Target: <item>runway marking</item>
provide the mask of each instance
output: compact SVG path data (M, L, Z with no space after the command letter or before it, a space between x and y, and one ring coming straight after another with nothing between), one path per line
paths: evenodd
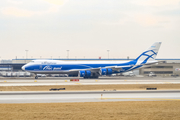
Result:
M6 82L8 81L3 81Z
M81 85L81 83L80 83L76 83L74 84Z
M102 100L105 99L103 100L112 99L140 99L153 100L163 100L176 101L180 101L180 99L170 99L156 98L101 98Z
M128 80L123 80L126 81Z

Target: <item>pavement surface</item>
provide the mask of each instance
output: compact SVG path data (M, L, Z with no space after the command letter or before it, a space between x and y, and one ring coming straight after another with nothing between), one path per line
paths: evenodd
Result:
M73 78L69 78L66 77L62 78L40 78L36 80L37 79L31 78L4 78L0 79L0 86L36 86L53 85L96 85L119 84L180 84L180 77L175 78L171 77L161 78L163 77L141 77L143 78L135 77L104 77L97 79L91 79ZM79 81L70 81L70 79L79 79Z
M26 92L22 91L18 92L0 92L0 103L52 103L79 102L94 102L121 101L180 101L180 90L147 90L143 91L77 91L65 92L61 91L53 92L52 91L46 92Z

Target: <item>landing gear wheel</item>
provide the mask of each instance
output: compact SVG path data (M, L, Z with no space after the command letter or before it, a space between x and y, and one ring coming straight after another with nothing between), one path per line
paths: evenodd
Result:
M98 76L93 77L98 79L100 77Z
M35 79L38 79L38 76L35 76Z
M93 76L90 78L98 79L99 76Z

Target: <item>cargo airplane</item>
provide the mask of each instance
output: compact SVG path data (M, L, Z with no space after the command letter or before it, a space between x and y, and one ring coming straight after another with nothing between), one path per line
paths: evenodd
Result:
M157 63L159 62L155 60L156 57L161 44L161 42L155 42L150 48L145 51L139 56L135 59L131 61L86 61L69 61L49 60L33 60L29 63L28 63L23 66L22 65L22 70L24 70L36 74L35 79L39 79L38 78L37 74L67 74L70 76L77 76L87 78L98 78L99 76L103 76L107 75L108 76L112 74L122 73L125 72L140 68L151 64Z

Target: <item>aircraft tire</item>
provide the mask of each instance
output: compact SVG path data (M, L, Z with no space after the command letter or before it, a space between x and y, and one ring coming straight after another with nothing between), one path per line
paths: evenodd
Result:
M97 75L93 75L95 76L91 76L91 78L98 78L100 76Z
M84 79L90 79L97 78L98 80L99 76L92 76L90 77L84 77Z
M84 77L84 79L88 79L88 77Z

